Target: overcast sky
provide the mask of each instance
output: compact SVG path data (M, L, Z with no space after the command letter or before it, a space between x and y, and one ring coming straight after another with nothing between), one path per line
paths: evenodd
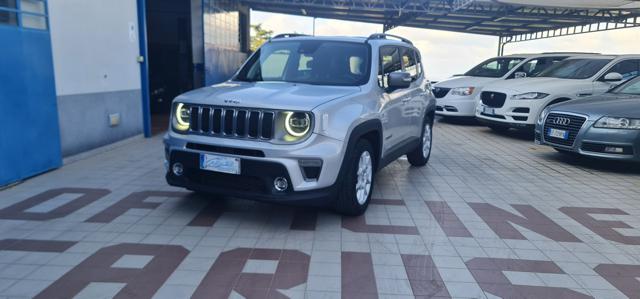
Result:
M410 39L420 49L429 79L435 81L443 80L454 74L463 73L478 63L497 54L497 37L466 34L414 28L400 27L388 32L403 36ZM592 52L618 54L633 54L640 53L640 28L594 33L511 44L506 45L505 54L562 51ZM251 11L251 24L262 24L265 29L273 30L275 34L295 32L309 34L313 34L313 18ZM366 36L375 32L382 32L382 25L325 19L316 19L316 35L349 35Z

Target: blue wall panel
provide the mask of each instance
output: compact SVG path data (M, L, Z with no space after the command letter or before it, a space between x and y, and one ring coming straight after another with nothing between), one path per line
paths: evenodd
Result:
M60 140L50 36L48 31L27 29L16 27L0 25L0 40L2 44L0 48L0 186L50 170L61 165Z

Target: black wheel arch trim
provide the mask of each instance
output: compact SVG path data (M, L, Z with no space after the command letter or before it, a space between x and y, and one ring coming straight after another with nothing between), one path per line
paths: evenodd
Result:
M375 156L376 170L380 163L382 151L382 144L383 140L382 131L382 122L378 119L371 119L363 122L357 125L351 132L347 140L347 147L344 153L339 174L337 179L340 180L343 176L345 169L346 159L345 159L348 155L355 147L358 140L364 136L372 133L376 134L378 140L378 144L372 144L372 145L376 151Z

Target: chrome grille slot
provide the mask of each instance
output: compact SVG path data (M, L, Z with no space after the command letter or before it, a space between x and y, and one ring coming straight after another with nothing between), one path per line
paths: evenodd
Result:
M235 116L236 126L235 124L236 132L236 136L241 137L247 136L246 135L246 131L247 115L247 111L243 110L241 110L236 112L236 118Z
M220 134L222 131L222 120L221 122L222 116L222 109L216 108L217 109L213 109L212 122L212 133L215 134Z
M253 110L249 110L245 108L237 108L202 106L191 106L190 133L193 134L207 135L219 137L242 138L253 139L268 140L273 138L276 112L271 111Z
M226 109L225 108L224 113L223 131L225 135L232 135L234 131L234 124L235 110L230 110Z
M249 116L248 137L253 138L258 138L258 132L260 117L260 112L255 111L251 111L249 115Z
M211 117L211 109L209 108L202 108L200 109L201 113L201 131L207 133L211 130L211 121L210 123Z

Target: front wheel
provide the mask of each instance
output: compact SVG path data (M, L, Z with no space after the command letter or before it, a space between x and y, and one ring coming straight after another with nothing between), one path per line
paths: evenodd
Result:
M367 208L371 197L373 186L375 170L375 160L374 151L371 143L364 139L358 141L353 151L345 157L347 163L344 176L340 185L337 203L336 207L339 213L346 215L351 215L355 216L363 214Z
M429 160L431 153L432 149L433 129L433 123L431 120L427 120L423 128L422 133L420 144L414 150L407 154L407 158L410 164L414 166L423 166L427 164Z

